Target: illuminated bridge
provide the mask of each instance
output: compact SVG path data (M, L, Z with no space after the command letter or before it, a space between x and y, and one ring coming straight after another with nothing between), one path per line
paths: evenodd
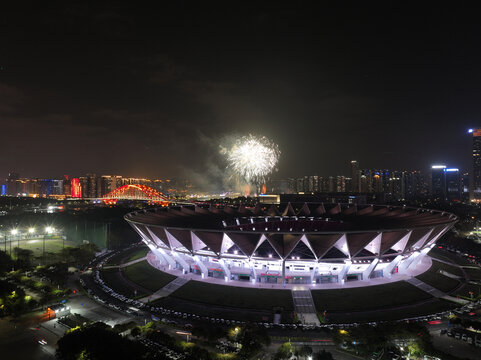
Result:
M131 184L122 186L106 194L101 198L104 203L111 205L116 204L118 200L132 200L147 201L164 205L168 205L169 201L167 197L162 193L154 189L144 185L135 184Z

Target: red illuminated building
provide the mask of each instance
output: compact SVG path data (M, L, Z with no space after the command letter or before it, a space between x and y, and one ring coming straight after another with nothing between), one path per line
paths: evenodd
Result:
M72 178L70 182L71 186L71 197L74 198L81 198L82 196L81 186L80 181L78 178Z

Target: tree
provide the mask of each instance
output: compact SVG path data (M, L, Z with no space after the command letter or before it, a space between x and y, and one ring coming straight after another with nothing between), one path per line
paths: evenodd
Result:
M0 251L0 275L2 275L7 272L11 270L13 266L13 261L9 255L5 252L4 251Z
M330 352L326 352L324 349L321 351L313 354L313 360L333 360L333 357L331 353Z
M131 336L136 337L140 335L141 334L141 330L140 326L137 326L131 329Z
M205 349L198 346L193 346L188 353L185 358L187 360L212 360L213 358L211 354Z
M135 342L123 337L116 333L107 325L100 322L74 328L68 331L57 343L56 358L63 360L92 359L98 360L109 359L128 360L142 358L147 352L146 348L139 343Z
M268 346L270 343L270 338L264 328L260 328L253 326L245 326L240 332L238 339L242 346L241 351L241 355L247 357L251 356L261 351L264 346Z
M313 354L313 350L310 346L306 345L302 345L298 350L298 355L301 356L306 357Z
M31 250L15 247L14 250L15 258L17 259L16 261L17 265L16 263L17 268L27 269L31 267L32 263L33 255L33 251Z
M287 342L283 344L282 344L277 351L274 356L274 360L290 359L297 351L296 352L296 347L291 344L293 343Z

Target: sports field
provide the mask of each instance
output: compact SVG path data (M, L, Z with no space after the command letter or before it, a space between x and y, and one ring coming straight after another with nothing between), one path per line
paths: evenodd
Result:
M11 249L13 254L13 249L17 247L33 251L33 257L39 257L43 255L44 243L44 239L40 237L26 240L19 240L21 241L13 240L11 243ZM64 247L71 246L78 246L71 241L65 241L60 237L49 238L51 237L45 239L45 253L59 253ZM5 252L10 253L10 241L5 242L0 242L0 250L7 251Z

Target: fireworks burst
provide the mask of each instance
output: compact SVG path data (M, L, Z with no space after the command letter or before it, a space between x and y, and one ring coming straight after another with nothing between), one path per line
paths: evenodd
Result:
M229 167L242 179L249 183L260 183L264 181L266 176L273 171L279 159L280 151L277 145L265 137L256 137L252 135L247 135L236 140L230 149L225 150Z

